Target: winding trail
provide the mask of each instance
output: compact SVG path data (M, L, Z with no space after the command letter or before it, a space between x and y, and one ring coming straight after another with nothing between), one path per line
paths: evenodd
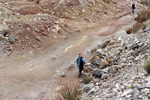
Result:
M71 36L69 36L67 40L62 40L56 43L49 47L46 47L45 50L41 51L40 54L32 54L22 55L11 56L0 59L0 100L48 100L50 95L51 95L55 94L56 90L58 90L62 83L69 82L76 82L78 81L77 74L77 68L73 66L69 67L72 63L74 63L76 58L77 58L79 52L83 52L85 54L89 51L96 45L98 44L100 39L104 37L109 36L120 30L123 27L131 25L135 22L134 19L137 15L135 14L136 15L131 14L130 8L127 5L125 12L118 15L114 17L113 18L112 20L102 23L99 25L89 28L85 29L85 31L79 34L75 34ZM145 9L145 7L139 4L137 4L137 12L139 12ZM63 78L60 78L60 76L67 68L67 77ZM120 1L120 6L123 5ZM88 57L84 59L88 60Z

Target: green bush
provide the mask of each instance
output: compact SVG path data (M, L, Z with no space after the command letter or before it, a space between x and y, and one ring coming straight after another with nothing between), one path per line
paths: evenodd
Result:
M150 60L146 61L148 62L145 62L144 66L143 66L146 72L149 73L150 73Z

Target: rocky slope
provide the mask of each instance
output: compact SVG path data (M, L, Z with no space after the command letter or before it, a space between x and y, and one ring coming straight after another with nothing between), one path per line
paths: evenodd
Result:
M45 44L53 43L53 41L61 39L66 37L71 34L76 33L82 30L81 28L84 27L88 27L85 25L92 23L98 23L102 21L100 18L104 17L107 15L112 15L118 12L119 12L118 8L115 4L111 2L109 3L99 0L91 0L87 1L73 0L67 1L69 0L23 0L25 1L19 0L0 0L0 19L1 25L0 34L1 40L0 47L1 45L0 52L1 56L6 53L7 54L11 54L12 51L20 51L24 50L25 51L36 48L36 49L45 46Z
M107 38L103 44L99 44L97 48L92 50L92 54L95 56L91 59L91 63L87 64L85 68L86 73L84 74L87 75L82 77L87 77L82 79L82 82L91 78L93 79L90 83L83 85L85 93L82 95L83 99L88 98L92 99L93 100L149 100L150 98L150 79L149 74L147 74L143 67L143 66L146 62L146 61L150 59L150 21L148 21L144 23L148 24L147 25L145 30L142 30L142 29L138 32L134 34L127 35L125 31L120 31L114 35L112 36Z

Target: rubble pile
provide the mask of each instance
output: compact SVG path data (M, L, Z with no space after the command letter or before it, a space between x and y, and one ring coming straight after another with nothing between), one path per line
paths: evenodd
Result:
M150 59L150 21L147 22L149 23L147 26L145 30L141 30L135 34L133 34L127 35L126 32L122 31L108 38L107 38L106 42L102 43L103 44L98 45L97 49L94 53L95 48L92 52L94 56L91 60L91 64L88 64L85 68L85 69L89 69L92 71L85 73L89 78L89 76L93 78L93 80L89 83L84 85L82 89L86 92L81 96L85 99L86 98L90 98L93 100L106 100L110 99L115 100L145 100L149 100L150 98L150 77L144 69L143 65L147 62L146 61Z

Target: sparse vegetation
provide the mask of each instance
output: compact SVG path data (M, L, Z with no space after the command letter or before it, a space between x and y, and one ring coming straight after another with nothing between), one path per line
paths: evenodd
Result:
M36 4L39 4L41 0L36 0L36 2L35 0Z
M117 2L116 1L112 1L113 4L117 4Z
M101 47L104 48L108 47L106 46L110 43L109 39L108 41L104 42Z
M131 27L126 30L127 35L128 34L135 33L138 31L139 31L140 27L141 28L144 30L146 28L146 24L143 24L143 22L149 19L150 19L150 9L147 10L142 12L143 13L138 14L137 18L134 19L138 22L136 23Z
M131 89L134 89L135 88L132 84L131 87Z
M56 97L56 100L80 100L79 95L81 95L81 91L79 90L80 86L79 84L72 84L68 85L64 85L64 86L59 92L59 96Z
M146 24L142 24L142 29L145 30L147 26Z
M117 2L116 1L108 0L102 0L106 3L110 3L117 4Z
M150 0L141 0L141 2L140 3L149 7L150 7Z
M109 3L113 0L103 0L104 2Z
M138 32L140 29L141 28L144 30L146 28L146 24L142 24L138 22L136 23L131 27L126 30L126 33L129 34Z
M133 27L131 27L127 29L126 32L127 34L131 34L133 29Z
M143 67L144 67L144 68L147 73L150 73L150 60L146 61Z
M150 19L150 9L143 11L142 13L138 14L137 18L134 19L138 22L141 23L142 23L147 20Z

